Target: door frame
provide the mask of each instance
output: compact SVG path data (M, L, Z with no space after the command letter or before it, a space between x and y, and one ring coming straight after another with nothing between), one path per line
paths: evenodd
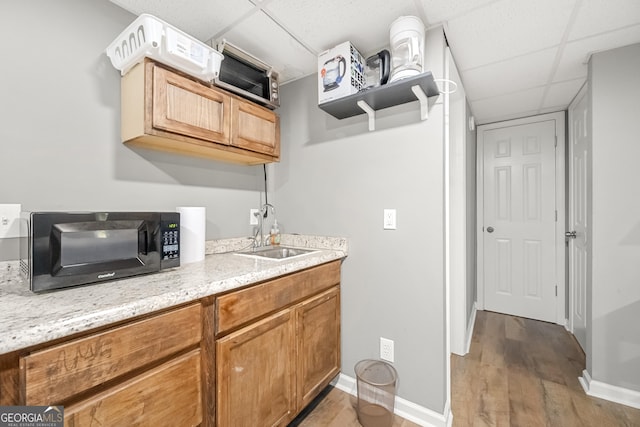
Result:
M556 139L557 143L555 167L556 173L556 196L555 201L557 213L557 217L555 234L556 238L556 260L555 277L557 289L556 312L556 323L567 327L566 298L567 285L565 272L566 268L565 223L566 219L565 176L566 165L565 161L566 139L566 111L560 111L482 125L477 126L477 174L476 178L477 194L477 308L483 311L485 306L484 295L485 288L484 283L484 233L483 229L484 223L484 165L483 161L484 143L484 132L501 128L528 124L551 120L556 120Z

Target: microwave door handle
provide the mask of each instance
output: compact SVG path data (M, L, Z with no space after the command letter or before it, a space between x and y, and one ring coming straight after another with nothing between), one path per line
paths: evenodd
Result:
M138 251L140 254L147 255L148 253L148 234L146 229L139 229L138 234Z

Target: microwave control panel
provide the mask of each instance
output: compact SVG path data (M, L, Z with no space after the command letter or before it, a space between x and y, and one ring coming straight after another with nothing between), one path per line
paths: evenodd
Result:
M161 252L162 268L166 268L170 267L179 266L180 246L180 240L179 235L180 225L178 221L165 220L163 219L161 224Z

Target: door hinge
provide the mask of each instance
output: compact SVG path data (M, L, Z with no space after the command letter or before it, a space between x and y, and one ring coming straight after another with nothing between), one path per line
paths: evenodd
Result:
M558 294L558 287L556 283L555 288L555 295L557 298Z
M559 221L558 220L558 212L559 211L555 210L555 222Z
M558 138L556 134L555 139L554 147L557 147L558 142Z

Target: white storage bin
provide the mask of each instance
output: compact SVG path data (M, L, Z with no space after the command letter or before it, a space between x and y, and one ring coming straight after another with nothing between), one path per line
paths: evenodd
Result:
M202 80L210 82L218 75L223 55L205 44L154 16L147 14L142 14L123 31L109 46L106 51L114 67L124 75L135 65L148 57L177 69Z

